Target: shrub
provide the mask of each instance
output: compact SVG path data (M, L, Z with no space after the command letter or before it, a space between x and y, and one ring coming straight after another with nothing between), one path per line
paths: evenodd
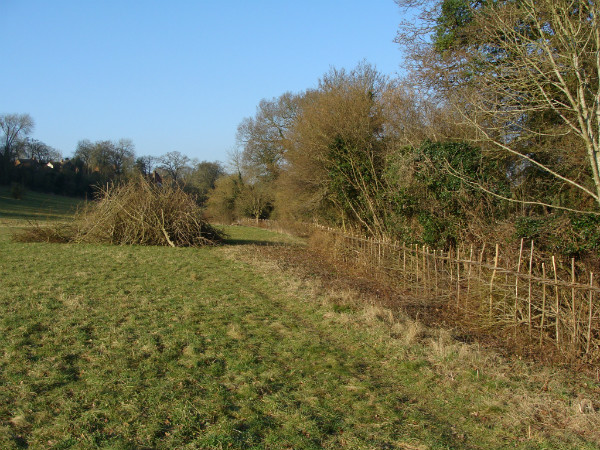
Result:
M20 200L23 198L25 191L24 185L20 183L14 182L11 185L11 196L15 199Z
M520 217L515 220L515 236L527 240L535 240L538 248L545 251L562 254L571 257L581 257L587 254L595 254L600 248L600 216L587 214L565 213L556 213L543 216Z

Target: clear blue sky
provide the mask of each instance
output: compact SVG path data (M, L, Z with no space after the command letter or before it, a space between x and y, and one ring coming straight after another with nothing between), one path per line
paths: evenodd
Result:
M393 75L401 71L402 55L394 39L401 14L393 0L260 0L198 1L130 0L111 1L91 0L0 0L0 51L2 66L0 73L0 113L29 113L37 123L32 137L43 141L70 157L80 139L98 140L128 138L133 139L137 154L159 155L176 150L199 160L227 160L227 152L234 147L236 129L242 118L254 115L260 99L276 97L287 91L298 92L316 86L318 79L332 67L350 69L363 59L374 65L381 73Z

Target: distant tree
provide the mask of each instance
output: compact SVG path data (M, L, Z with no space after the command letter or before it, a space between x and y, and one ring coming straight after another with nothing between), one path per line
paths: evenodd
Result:
M221 163L216 161L214 162L202 161L194 165L186 176L185 182L187 190L195 195L199 203L203 204L206 202L209 192L215 188L216 181L226 174Z
M289 136L290 130L297 113L299 96L290 93L286 93L279 97L271 100L260 100L255 117L245 118L238 127L237 134L238 145L242 150L239 162L241 171L248 177L259 178L265 181L273 181L278 177L285 159L285 153L289 145Z
M133 143L130 139L120 139L119 141L113 144L110 161L116 175L120 176L124 175L133 169L135 158L135 147Z
M112 177L115 173L115 168L113 164L114 158L114 144L111 140L96 141L93 146L92 159L91 163L94 170L107 177Z
M147 155L143 155L136 158L134 166L139 173L145 176L147 176L151 174L155 168L157 162L157 158L153 156Z
M267 219L273 207L273 193L267 183L256 182L252 184L242 184L235 202L236 211L240 217L250 217L254 219L258 222L261 219Z
M0 117L0 129L3 134L2 144L3 150L3 158L8 161L14 157L13 149L16 143L33 131L34 126L34 122L29 114L2 114Z
M82 163L88 172L92 172L92 164L94 149L94 145L89 139L79 140L74 155L75 160Z
M226 174L221 163L217 161L213 162L203 161L198 163L194 169L195 177L199 186L207 191L215 187L216 180Z
M41 141L34 139L26 138L24 142L22 153L25 158L34 159L44 163L51 161L56 161L61 159L62 157L61 153Z
M223 223L230 223L239 217L236 210L237 200L243 187L243 184L240 173L236 175L230 175L219 178L215 183L215 188L209 194L206 206L206 214L211 219Z
M129 171L133 169L135 160L134 143L128 139L122 139L118 141L105 140L93 142L86 140L79 141L73 158L83 163L87 168L88 173L96 172L107 178L121 177L126 176Z
M177 151L173 151L161 156L158 158L160 164L159 168L163 170L168 177L170 177L173 182L178 183L181 181L182 176L187 169L189 169L189 165L191 161L190 158Z
M10 168L10 164L16 156L16 149L18 142L32 132L34 127L34 122L29 114L0 114L0 130L3 134L1 143L2 147L1 173L6 182L8 179L8 173Z

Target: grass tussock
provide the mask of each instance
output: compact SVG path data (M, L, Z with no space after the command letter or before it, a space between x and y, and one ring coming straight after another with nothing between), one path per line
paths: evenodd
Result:
M213 245L223 240L224 234L202 219L202 211L192 197L176 186L158 186L140 178L125 184L109 185L98 190L98 201L87 204L76 213L74 223L66 225L62 224L46 227L37 226L29 229L14 238L19 241L28 241L91 243L104 243L120 245L139 245L185 247L196 247L206 245Z

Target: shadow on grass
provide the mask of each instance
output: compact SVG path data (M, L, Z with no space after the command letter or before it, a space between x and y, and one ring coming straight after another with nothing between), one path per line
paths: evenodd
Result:
M273 241L266 240L246 239L233 239L224 239L222 243L225 245L236 246L250 245L263 246L289 246L294 244L289 243Z
M285 247L298 245L302 245L304 241L301 239L261 228L235 225L217 227L225 234L225 238L222 243L225 245L236 246L285 246Z
M63 219L66 217L64 214L51 212L51 210L46 212L32 211L5 211L0 211L0 219L13 219L25 221L37 221L58 220Z

